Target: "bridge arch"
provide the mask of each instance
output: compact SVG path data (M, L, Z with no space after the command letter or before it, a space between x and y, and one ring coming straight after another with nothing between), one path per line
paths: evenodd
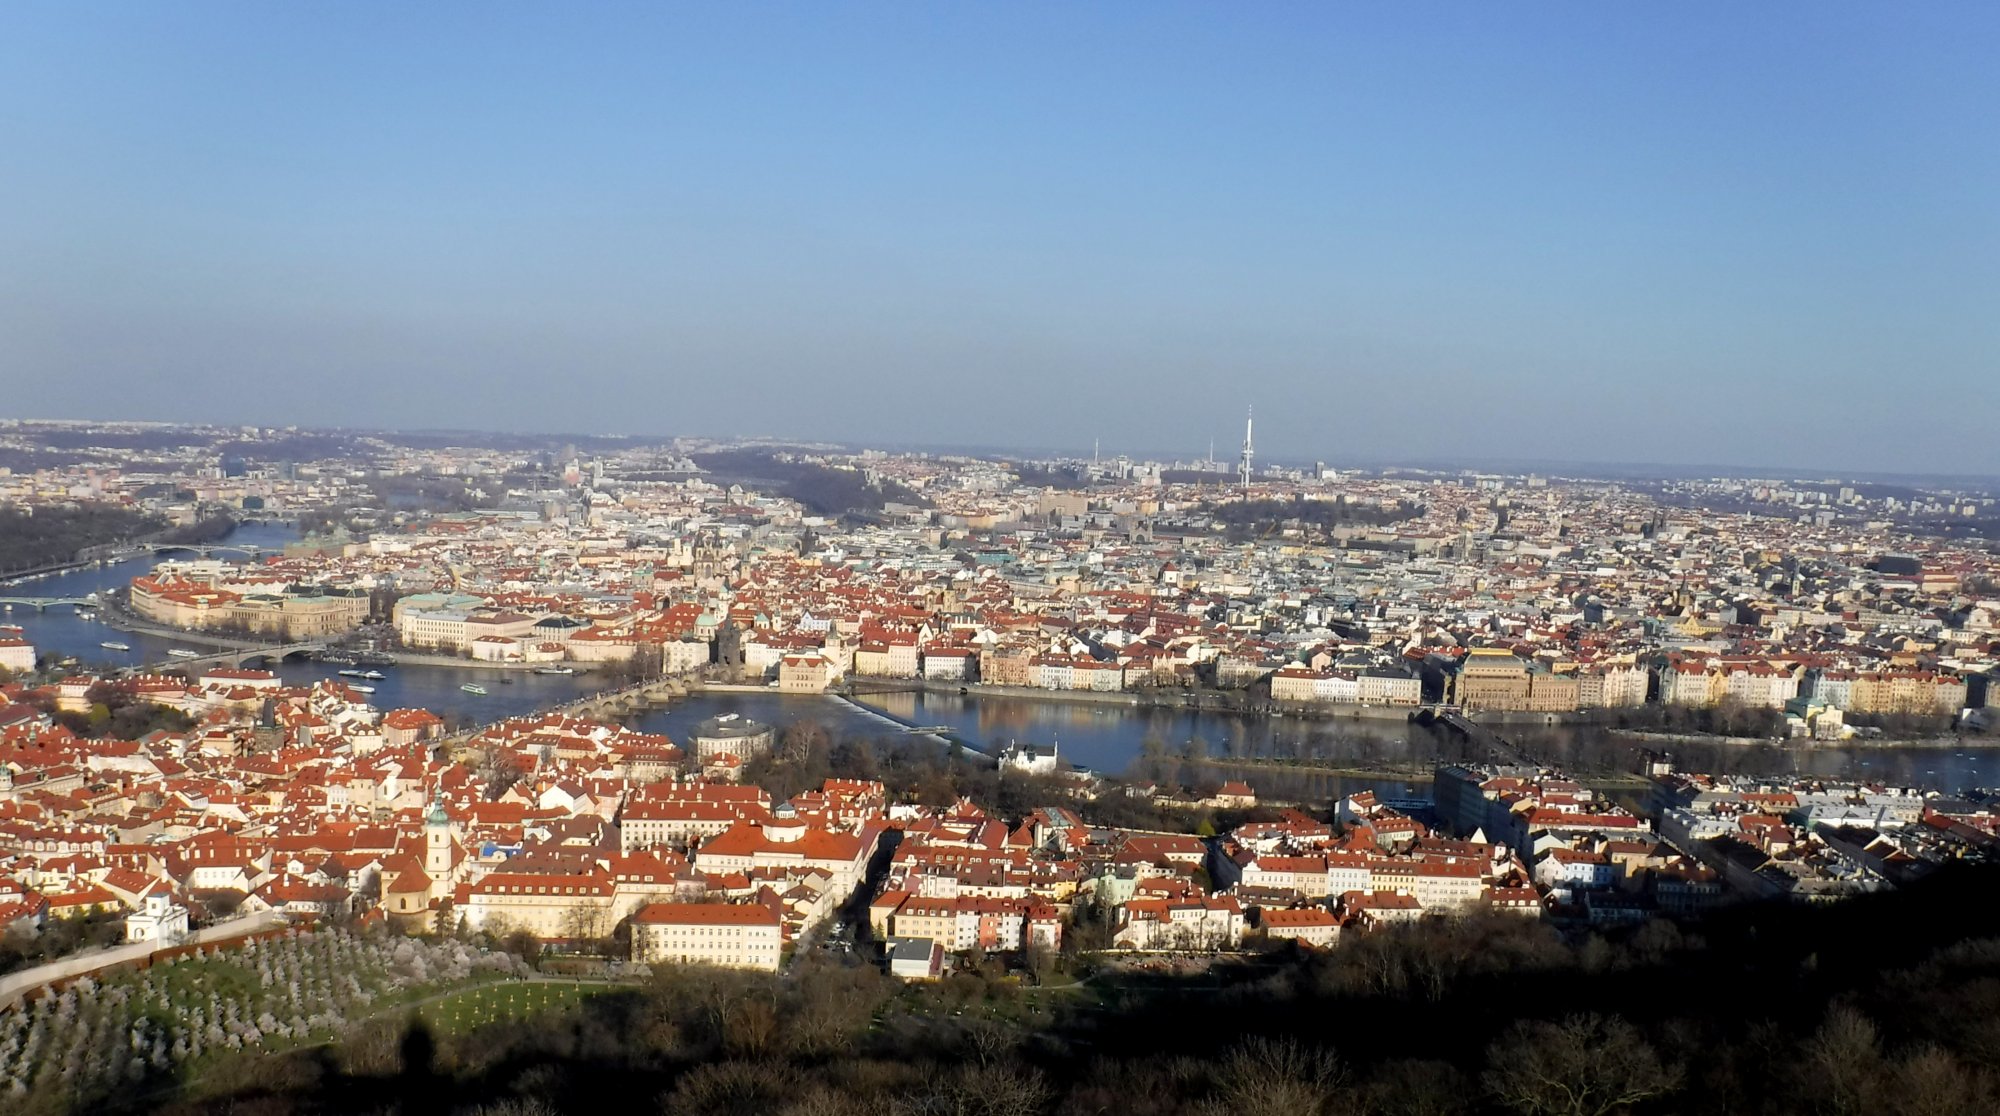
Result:
M253 649L235 656L235 664L241 668L263 668L288 662L299 662L309 660L312 654L321 648L319 644L301 644L283 647Z
M0 596L0 605L10 605L30 607L38 610L59 606L72 606L78 608L95 608L98 602L85 598L42 597L26 596Z
M158 556L176 552L185 552L204 558L223 553L231 553L252 558L267 554L267 548L249 544L211 543L147 543L138 548Z

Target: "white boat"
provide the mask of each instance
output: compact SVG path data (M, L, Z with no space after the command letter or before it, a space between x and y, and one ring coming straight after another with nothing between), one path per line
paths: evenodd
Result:
M383 680L386 676L383 672L375 670L369 670L362 673L360 676L370 680Z
M199 657L198 653L192 650L180 648L172 648L167 651L168 656L179 658L194 658Z
M368 673L358 669L342 669L336 672L340 676L354 678L366 678L370 677Z
M532 672L539 675L571 675L575 673L574 669L564 666L537 667Z
M356 684L349 684L347 688L355 692L365 694L372 694L376 692L375 687L366 685Z
M100 647L111 650L120 651L131 651L130 645L121 642L109 641L100 642Z
M486 695L488 692L485 687L474 683L466 683L461 686L461 690L476 695Z

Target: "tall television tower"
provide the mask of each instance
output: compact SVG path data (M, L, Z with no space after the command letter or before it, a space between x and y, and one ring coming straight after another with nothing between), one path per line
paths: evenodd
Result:
M1252 434L1253 430L1254 406L1246 410L1246 431L1240 455L1239 471L1242 486L1246 495L1251 482L1254 450Z

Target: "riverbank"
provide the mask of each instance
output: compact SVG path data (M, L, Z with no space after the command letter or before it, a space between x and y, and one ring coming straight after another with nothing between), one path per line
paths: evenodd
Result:
M1341 719L1407 721L1415 710L1407 707L1387 706L1255 702L1245 708L1234 699L1235 691L1199 690L1089 691L916 679L850 679L836 692L861 697L898 693L948 694L972 698L1021 699L1048 702L1311 720L1337 720Z
M1205 757L1183 761L1199 766L1234 772L1274 771L1295 774L1337 778L1428 783L1433 781L1438 764L1380 765L1345 765L1335 761L1324 762L1269 759L1251 757L1237 758ZM1638 774L1596 772L1570 775L1577 783L1599 790L1637 790L1652 787L1651 781Z
M105 598L99 606L99 619L107 626L120 631L248 654L281 645L196 629L182 629L153 623L137 616L111 598ZM610 664L564 662L556 663L502 662L477 660L464 657L395 650L369 653L389 660L388 665L412 665L500 671L531 672L551 666L566 666L575 674L590 674L606 668ZM159 665L170 668L175 664L168 662Z
M80 559L19 571L12 571L0 576L0 587L10 587L25 584L46 577L107 564L101 560L93 559Z
M72 503L25 506L9 503L0 507L0 575L12 578L52 572L99 557L113 548L148 542L170 528L169 520L111 502L84 500Z
M949 694L975 698L982 696L1012 698L1026 698L1044 701L1120 706L1137 708L1146 706L1135 693L1123 691L1072 691L918 679L882 679L849 677L841 687L828 692L837 696L865 697L901 693Z
M125 633L150 636L165 640L194 644L223 651L253 652L272 644L199 629L183 629L152 623L129 612L110 595L101 597L97 609L97 621L106 627Z
M568 661L552 663L504 662L483 661L454 656L436 655L399 651L382 651L369 654L387 658L390 665L410 665L517 672L533 672L555 666L567 667L574 676L594 674L607 668L609 664L583 663Z
M1355 765L1331 761L1323 763L1291 760L1277 760L1251 757L1239 758L1202 757L1193 759L1179 759L1172 761L1231 772L1280 771L1356 779L1414 782L1429 782L1433 780L1436 764L1419 764Z
M1931 738L1878 739L1859 736L1830 741L1801 737L1774 738L1760 737L1734 737L1699 734L1681 734L1619 729L1609 729L1607 736L1643 743L1710 745L1732 747L1764 747L1814 749L1877 749L1886 750L1909 749L2000 750L2000 734L1950 734Z

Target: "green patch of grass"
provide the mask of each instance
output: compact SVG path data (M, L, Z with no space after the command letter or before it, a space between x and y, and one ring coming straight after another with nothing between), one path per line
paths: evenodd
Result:
M488 1024L531 1017L549 1011L567 1009L607 990L607 985L582 984L536 981L487 984L462 991L425 1005L418 1012L419 1017L433 1032L451 1035L463 1034Z

